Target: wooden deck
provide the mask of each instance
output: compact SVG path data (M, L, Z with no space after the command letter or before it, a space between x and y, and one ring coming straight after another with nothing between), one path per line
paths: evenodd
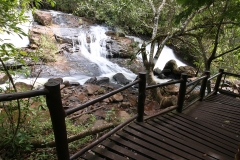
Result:
M180 114L174 112L140 123L134 122L124 128L97 146L96 146L81 156L82 159L112 159L116 160L131 159L142 160L149 159L166 160L164 159L186 160L184 159L194 160L201 159L214 160L218 159L223 160L233 160L239 144L240 140L239 136L240 126L238 125L240 121L240 100L235 98L219 94L218 95L214 95L201 102L197 103Z

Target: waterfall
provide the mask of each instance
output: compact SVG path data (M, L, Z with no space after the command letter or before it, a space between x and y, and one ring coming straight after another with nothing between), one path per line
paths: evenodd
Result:
M121 67L115 63L113 63L107 59L106 58L107 53L106 46L106 40L111 38L104 33L108 30L106 27L100 26L96 25L98 26L91 26L87 32L84 30L79 32L77 36L78 43L77 44L73 43L73 47L74 49L79 48L80 54L81 54L86 58L97 65L101 75L99 76L104 77L102 76L111 77L117 73L123 73L128 79L133 80L136 78L136 75L129 70L125 68Z

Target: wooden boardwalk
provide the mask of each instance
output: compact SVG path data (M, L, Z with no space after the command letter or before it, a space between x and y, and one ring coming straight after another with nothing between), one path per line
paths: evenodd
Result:
M81 159L112 159L116 160L131 159L141 160L150 159L164 160L167 159L183 160L187 159L192 160L204 159L209 160L214 160L218 159L223 160L233 160L236 153L240 140L239 136L240 128L239 124L240 120L240 100L235 98L219 94L218 95L214 95L201 102L196 103L195 105L189 108L182 113L178 113L172 112L141 123L134 122L125 127L112 136L82 155Z

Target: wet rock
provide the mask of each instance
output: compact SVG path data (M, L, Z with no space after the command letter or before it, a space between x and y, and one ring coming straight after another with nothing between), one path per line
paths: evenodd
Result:
M0 84L4 84L8 79L8 77L4 72L0 72Z
M103 120L98 120L96 121L95 121L92 127L94 128L98 128L104 125L105 124L109 123Z
M165 65L163 69L164 72L163 72L165 76L168 76L174 72L175 69L176 71L178 67L176 61L175 60L172 60L168 61Z
M80 86L80 83L78 82L70 82L70 85L73 86Z
M102 119L105 119L106 115L106 112L103 110L98 110L94 112L94 115Z
M87 84L89 85L85 85L87 92L88 95L92 95L101 88L100 86L91 84Z
M163 108L165 108L176 105L177 101L177 97L176 96L173 96L169 97L165 97L162 99L160 107Z
M119 37L106 41L106 48L109 53L107 56L109 58L132 58L134 50L139 47L137 45L133 45L136 43L130 38L124 37Z
M97 82L97 78L95 77L93 77L89 79L83 84L96 84Z
M88 100L88 99L85 93L79 93L77 96L80 101L80 102L84 102Z
M35 11L33 16L35 21L45 26L50 26L52 23L52 17L51 13L43 11L38 10L36 11Z
M72 86L71 85L69 81L65 81L63 83L65 86L66 87Z
M162 70L157 67L157 69L156 67L153 71L154 75L158 75L162 74Z
M113 78L118 84L126 85L127 84L131 82L131 81L126 78L122 73L118 73L114 75Z
M105 84L109 83L110 80L109 77L102 77L98 79L96 83L98 85Z
M102 77L98 79L95 77L93 77L89 79L83 84L95 84L99 85L109 83L110 79L107 77Z
M172 71L175 73L173 74L181 75L183 73L187 74L188 77L194 77L196 74L196 69L190 66L181 66L177 68L177 70Z
M129 119L132 117L125 111L118 111L117 114L117 119L122 120L120 121L124 121Z
M158 103L155 101L151 101L151 102L145 105L144 113L149 116L152 115L156 114L156 110L160 109L160 107L159 103Z
M165 91L169 93L171 95L177 95L179 91L179 87L177 87L177 86L173 84L171 85L166 86Z
M85 114L80 117L76 119L75 118L74 124L77 125L81 125L87 123L91 116L92 115L86 114Z
M119 102L123 101L123 97L121 93L118 93L112 96L114 102Z

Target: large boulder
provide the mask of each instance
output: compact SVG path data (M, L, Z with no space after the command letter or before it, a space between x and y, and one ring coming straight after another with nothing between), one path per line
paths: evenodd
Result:
M176 70L177 70L178 67L176 61L174 60L169 60L165 65L162 72L165 73L163 74L167 76L171 74Z
M52 17L51 13L43 11L42 11L36 10L38 11L35 11L33 16L35 21L42 25L46 26L50 26L52 23Z
M178 79L180 78L182 73L188 74L186 75L189 77L194 77L196 73L196 69L190 66L182 66L178 67L176 62L175 60L171 60L167 62L164 67L161 73L165 75L168 78L174 79Z
M118 73L114 75L113 78L118 84L126 85L127 84L131 82L131 81L126 78L122 73Z
M187 74L188 77L194 77L196 74L196 69L190 66L181 66L176 69L178 70L174 70L174 74L181 75L183 73Z
M39 46L41 42L41 36L44 35L48 37L53 41L56 42L55 36L52 30L50 30L52 29L44 26L39 25L35 25L32 27L31 28L29 32L29 36L30 46L33 48L35 48Z
M109 58L131 58L133 56L134 52L135 49L139 47L135 44L135 43L133 39L126 37L124 37L124 35L119 33L119 34L112 31L108 31L110 32L106 32L106 34L111 36L111 39L107 40L106 47L107 50L109 54L106 56Z

